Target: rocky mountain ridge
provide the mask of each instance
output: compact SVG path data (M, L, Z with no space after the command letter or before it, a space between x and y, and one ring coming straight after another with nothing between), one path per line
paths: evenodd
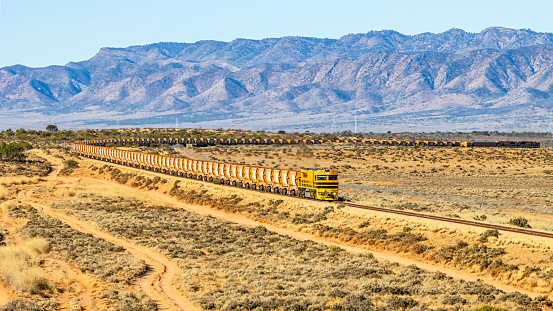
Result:
M224 125L248 128L263 126L285 126L297 129L320 129L319 121L329 117L358 115L363 122L391 126L398 123L415 128L433 116L439 128L447 129L453 119L457 120L457 128L474 125L475 118L497 129L507 122L514 128L521 117L530 120L538 128L546 128L553 105L553 34L495 27L476 34L454 29L438 34L428 33L410 36L391 31L382 31L347 35L339 39L288 37L259 40L238 39L231 42L201 41L194 43L161 43L123 48L104 48L90 60L43 68L30 68L19 65L0 68L0 111L16 115L28 114L53 115L55 119L70 114L88 119L88 126L104 125L116 115L119 119L131 120L126 125L171 124L179 119L208 126ZM351 118L339 118L337 129L351 126ZM87 126L83 121L73 126Z

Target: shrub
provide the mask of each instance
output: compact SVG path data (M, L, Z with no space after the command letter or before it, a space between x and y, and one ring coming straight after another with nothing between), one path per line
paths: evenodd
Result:
M469 311L509 311L506 309L497 307L489 306L485 305L480 307L470 309Z
M0 158L7 160L22 160L24 157L24 150L32 149L32 145L26 142L14 142L12 143L0 143Z
M332 245L328 247L329 249L330 250L334 252L340 252L345 250L340 247L335 245Z
M368 221L364 221L358 225L358 228L362 228L366 227L370 225L370 222Z
M410 297L404 298L393 296L388 301L388 306L387 304L388 309L393 310L407 310L412 308L418 305L418 302L411 298Z
M531 225L530 227L529 222L526 218L522 217L518 217L509 220L508 224L523 228L531 228Z
M62 170L60 172L61 175L70 175L74 170L74 169L78 167L78 162L74 160L71 159L69 160L64 161L64 166Z
M0 307L0 311L19 311L23 310L28 311L53 311L58 310L58 303L53 299L40 299L26 300L14 299L1 306Z
M478 215L472 218L475 220L478 221L484 221L488 218L487 217L486 215Z
M480 242L487 242L488 238L490 237L494 237L498 238L499 237L499 233L497 229L489 229L491 230L486 230L481 236L479 239Z
M78 162L74 160L73 160L69 159L71 160L66 160L64 163L65 166L70 169L73 169L78 167Z

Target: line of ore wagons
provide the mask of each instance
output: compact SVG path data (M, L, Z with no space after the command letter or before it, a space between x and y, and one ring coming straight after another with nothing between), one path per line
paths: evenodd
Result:
M71 151L80 155L120 164L181 176L209 181L217 179L224 184L284 194L297 195L301 176L301 172L297 171L274 169L254 166L229 164L212 161L206 161L151 154L93 145L78 142L71 144Z
M275 139L265 138L252 139L240 138L234 139L196 138L128 138L126 139L107 139L86 141L87 144L102 146L109 144L132 145L168 144L171 145L180 144L184 145L189 144L200 146L229 145L241 145L245 144L264 145L274 144L279 145L306 144L320 144L335 143L356 144L394 146L421 146L440 147L444 146L459 147L498 147L521 148L539 148L541 143L533 141L497 141L481 142L459 141L439 141L417 140L368 140L364 139L354 140L322 140L306 139L302 140L296 139Z

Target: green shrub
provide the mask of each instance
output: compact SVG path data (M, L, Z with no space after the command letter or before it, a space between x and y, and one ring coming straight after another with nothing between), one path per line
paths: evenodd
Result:
M345 250L340 247L335 245L332 245L328 247L329 249L330 250L334 252L340 252Z
M479 239L480 242L487 242L488 238L490 237L494 237L498 238L499 237L499 233L497 229L491 229L484 232Z
M74 160L73 160L69 159L71 160L66 160L64 163L65 167L71 169L73 169L78 167L78 162Z
M26 142L14 142L12 143L0 143L0 158L7 160L20 160L24 158L24 150L32 149L32 145Z
M530 224L529 226L529 221L525 218L521 217L517 217L509 220L508 224L523 228L531 228Z

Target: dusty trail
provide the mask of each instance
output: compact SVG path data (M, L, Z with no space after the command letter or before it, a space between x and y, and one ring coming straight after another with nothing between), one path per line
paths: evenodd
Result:
M0 282L0 306L4 305L5 304L10 300L16 298L16 295L9 289Z
M49 206L33 202L27 202L42 212L50 216L58 219L75 229L84 233L88 233L117 245L124 247L129 253L138 258L144 260L147 266L147 271L137 279L135 285L139 288L158 304L158 310L201 310L192 304L190 300L179 293L172 287L172 280L178 269L171 261L161 254L142 246L136 245L107 233L102 231L87 223L70 216L57 211L52 210ZM48 160L51 164L52 168L46 177L47 180L59 180L57 174L60 168L59 164L53 158L37 152L36 154Z
M252 220L244 216L215 210L209 207L192 205L182 203L174 198L155 192L146 193L159 201L164 201L172 204L175 206L200 215L207 215L239 224L250 226L263 226L268 230L279 234L288 236L301 241L309 240L326 245L331 245L340 247L348 252L356 254L358 253L371 252L375 258L380 261L385 260L398 263L402 265L415 265L424 270L433 272L438 271L456 279L473 282L481 282L490 285L507 293L516 292L522 293L534 298L544 294L537 293L501 283L494 280L483 280L478 276L467 272L446 268L442 266L425 263L414 260L401 257L393 253L377 252L367 249L347 245L342 243L329 241L321 237L303 232L299 232L292 229L283 228L268 224ZM87 179L102 183L130 191L138 191L131 187L118 184L114 182L86 177ZM112 165L118 166L116 163Z
M91 298L92 296L94 284L95 282L93 278L81 272L76 269L72 269L65 261L52 259L51 261L55 262L64 272L73 283L75 283L80 291L79 295L76 297L80 303L83 310L92 310L93 307ZM62 307L68 304L69 300L69 296L66 288L66 291L57 296L57 301Z

